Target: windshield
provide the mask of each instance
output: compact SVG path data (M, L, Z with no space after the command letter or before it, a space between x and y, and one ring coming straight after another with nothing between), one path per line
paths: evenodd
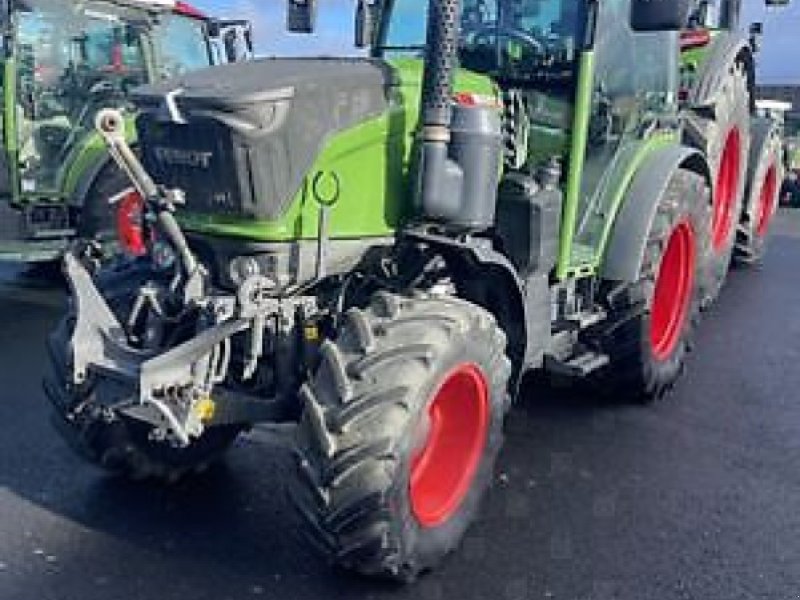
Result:
M192 71L208 67L212 64L211 55L204 22L198 19L179 15L165 15L159 19L154 31L154 41L156 49L159 76L169 78Z
M579 0L463 0L462 7L459 56L462 67L492 75L498 80L529 81L534 84L538 81L552 82L559 79L572 77L583 24L583 3ZM389 15L378 50L385 55L407 52L421 53L425 46L428 0L394 0L389 7Z
M75 3L58 0L34 0L26 3L27 9L17 13L16 51L18 68L17 118L22 189L27 192L42 191L54 187L56 175L66 155L86 128L91 128L95 111L101 106L118 104L130 88L146 82L147 76L140 40L124 23L120 13L109 9L107 5L89 2Z

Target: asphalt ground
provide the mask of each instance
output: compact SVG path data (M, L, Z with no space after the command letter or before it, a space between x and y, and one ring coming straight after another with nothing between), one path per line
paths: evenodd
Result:
M800 594L800 212L780 214L768 259L762 268L733 272L721 300L700 327L687 374L667 401L652 407L616 406L598 403L590 394L554 393L528 389L509 418L506 442L494 488L462 547L440 569L409 588L367 581L332 571L298 540L295 519L284 497L284 479L290 471L285 432L257 431L238 442L225 464L196 479L172 488L127 483L109 477L75 457L51 428L40 382L46 367L44 339L58 317L64 299L61 290L6 267L0 273L0 600L239 600L396 599L435 600L605 599L791 600Z

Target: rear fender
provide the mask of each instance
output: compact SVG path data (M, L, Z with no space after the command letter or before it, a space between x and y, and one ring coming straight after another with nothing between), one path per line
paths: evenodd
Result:
M725 33L715 38L714 46L703 63L696 78L696 82L689 94L688 102L691 107L697 109L711 109L717 104L722 85L730 66L738 62L744 66L748 79L748 86L751 92L751 101L754 102L755 72L754 58L749 40L744 34Z
M648 239L660 200L667 188L671 178L677 169L684 168L703 176L711 188L712 180L709 167L703 155L698 151L682 146L673 146L652 154L640 167L626 193L624 204L615 221L611 239L603 259L600 272L601 277L606 280L634 282L638 279Z

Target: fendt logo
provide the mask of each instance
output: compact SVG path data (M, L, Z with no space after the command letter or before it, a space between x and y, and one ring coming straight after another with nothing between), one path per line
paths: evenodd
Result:
M180 166L209 170L214 152L204 151L186 150L182 149L163 147L155 147L154 152L157 161L163 164L171 166Z

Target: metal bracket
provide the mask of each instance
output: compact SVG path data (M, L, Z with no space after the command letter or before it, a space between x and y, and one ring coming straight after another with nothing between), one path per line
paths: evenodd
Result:
M183 116L177 104L177 97L183 94L185 92L181 87L165 94L165 106L170 119L173 123L183 125L187 123L186 119Z
M128 346L124 330L103 298L98 291L91 277L78 258L71 252L67 252L64 258L64 271L70 286L75 304L76 322L71 342L73 379L74 385L81 385L87 381L89 368L92 367L121 379L135 380L138 372L138 366L148 357L147 353L133 349Z

